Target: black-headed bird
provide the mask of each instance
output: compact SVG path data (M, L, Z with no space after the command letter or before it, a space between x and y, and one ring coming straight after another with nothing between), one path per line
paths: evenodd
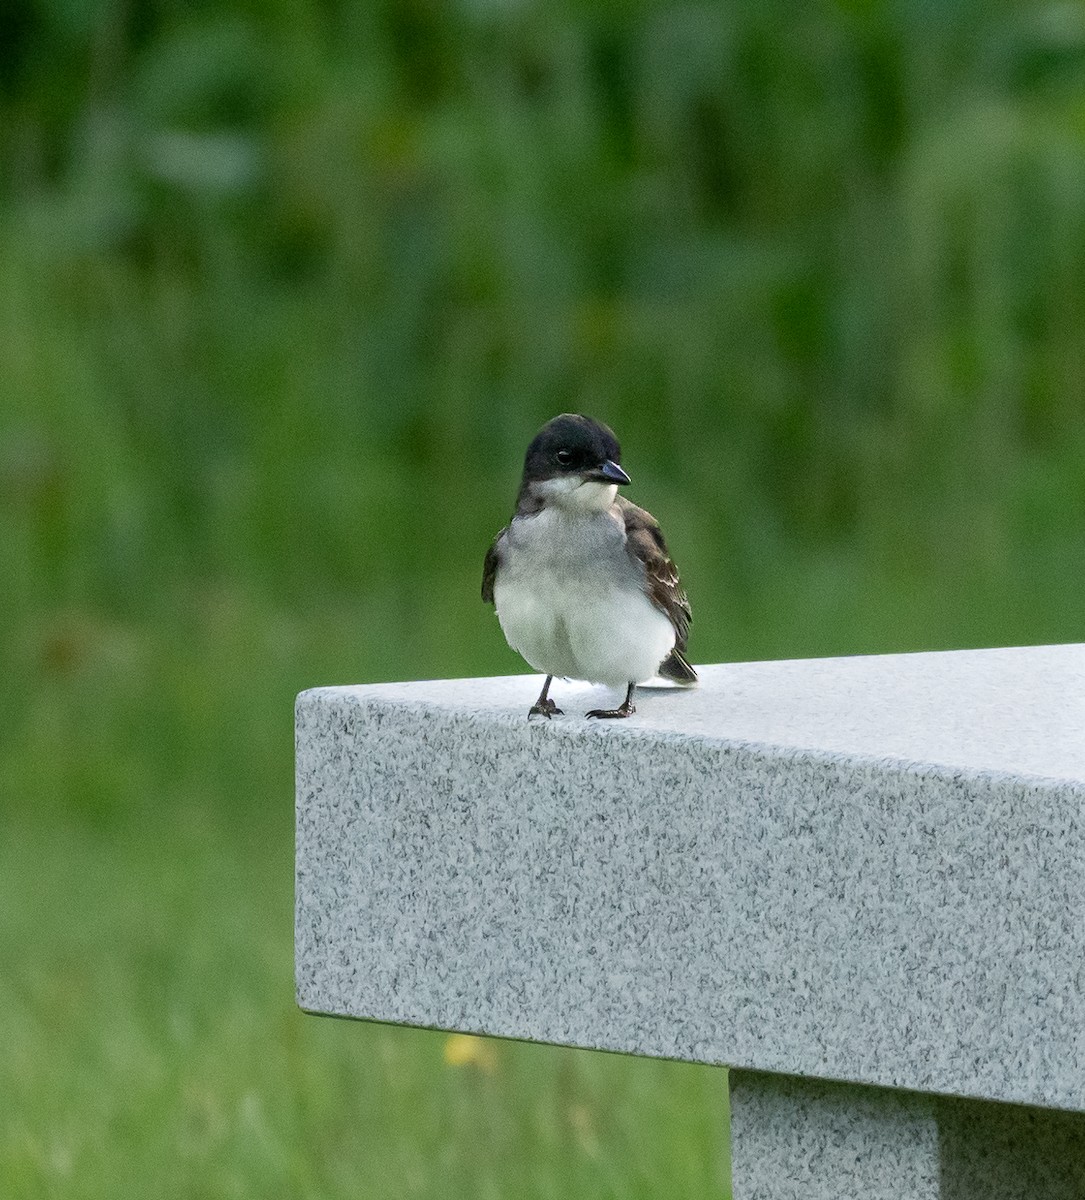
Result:
M610 428L583 415L563 414L546 423L528 447L514 518L497 536L486 555L482 586L483 601L493 603L508 644L547 679L529 716L562 713L547 693L555 676L626 688L625 700L616 708L591 710L588 717L623 718L633 714L634 687L658 675L685 686L696 684L697 675L685 657L692 610L655 518L616 492L631 481L620 465L620 447Z

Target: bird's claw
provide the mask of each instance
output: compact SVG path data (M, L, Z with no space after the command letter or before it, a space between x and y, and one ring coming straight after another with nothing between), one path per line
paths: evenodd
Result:
M529 710L528 717L529 721L533 715L545 715L548 719L555 715L563 715L563 710L557 707L555 703L552 699L547 698L538 702Z
M586 715L588 718L607 719L625 718L636 712L635 707L631 704L623 704L617 708L609 710L597 709L588 711Z

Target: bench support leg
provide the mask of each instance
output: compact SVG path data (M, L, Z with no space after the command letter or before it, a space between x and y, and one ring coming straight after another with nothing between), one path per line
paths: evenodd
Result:
M938 1132L934 1099L916 1094L743 1071L730 1072L733 1200L936 1200L940 1196Z
M948 1200L1079 1200L1085 1196L1085 1114L986 1102L945 1098L937 1101L941 1152L942 1197Z
M942 1098L900 1091L733 1070L730 1075L733 1200L1081 1200L1085 1195L1085 1115L964 1099Z

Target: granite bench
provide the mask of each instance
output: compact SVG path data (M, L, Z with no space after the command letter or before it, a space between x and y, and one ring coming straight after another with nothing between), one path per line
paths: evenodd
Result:
M699 690L641 691L634 719L600 724L579 715L610 697L603 689L557 684L563 718L526 720L539 681L526 676L316 689L297 698L296 972L299 1006L308 1011L726 1065L730 1068L733 1184L735 1200L1004 1200L1082 1200L1085 1183L1085 645L705 666Z

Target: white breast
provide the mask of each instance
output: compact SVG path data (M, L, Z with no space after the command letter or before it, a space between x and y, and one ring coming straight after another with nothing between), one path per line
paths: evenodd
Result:
M675 644L675 631L669 619L652 604L643 591L641 566L626 552L624 522L613 512L576 513L548 507L537 515L516 518L499 544L500 563L494 586L495 607L507 640L535 669L546 674L585 680L620 687L651 678Z

